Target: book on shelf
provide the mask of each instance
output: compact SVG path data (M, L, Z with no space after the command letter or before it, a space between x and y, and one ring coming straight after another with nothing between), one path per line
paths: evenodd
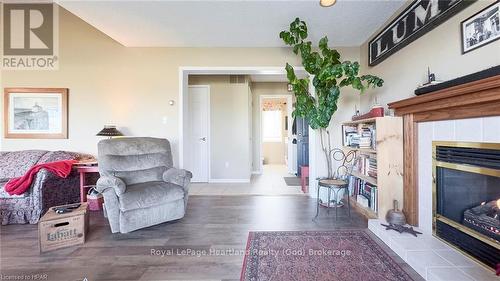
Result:
M365 176L374 177L372 178L377 178L377 161L376 156L372 155L370 155L360 154L355 164L354 163L353 171L354 171Z
M350 176L349 183L349 195L354 198L361 205L367 208L370 208L374 213L378 212L378 190L376 186L354 176Z
M375 150L376 150L377 145L375 144L377 144L376 139L376 129L377 128L373 127L372 132L372 139L371 148Z
M358 195L356 198L356 201L361 205L366 208L370 207L369 206L369 202L367 197L366 199L366 197L362 195Z
M368 167L366 173L369 176L375 178L377 178L377 159L373 157L372 157L368 159Z
M357 129L357 127L353 126L343 126L343 130L344 144L346 146L355 147L359 147L359 135Z

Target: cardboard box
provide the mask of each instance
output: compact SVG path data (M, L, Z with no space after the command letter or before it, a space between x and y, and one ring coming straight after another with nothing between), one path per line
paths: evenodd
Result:
M40 253L71 246L83 244L86 238L88 225L88 204L86 202L81 203L80 207L68 213L60 214L55 213L52 206L39 221L39 237ZM56 206L60 208L64 206Z

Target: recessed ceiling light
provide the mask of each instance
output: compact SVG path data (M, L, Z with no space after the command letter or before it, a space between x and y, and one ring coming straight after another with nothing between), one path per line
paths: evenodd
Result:
M328 7L333 6L336 2L336 0L320 0L320 5L324 7Z

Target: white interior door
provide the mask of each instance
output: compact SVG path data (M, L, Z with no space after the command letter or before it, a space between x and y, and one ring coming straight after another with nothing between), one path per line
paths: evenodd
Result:
M188 149L190 150L188 165L189 169L193 174L192 182L208 182L209 176L209 102L210 90L209 86L189 86L189 95L188 99L189 113Z

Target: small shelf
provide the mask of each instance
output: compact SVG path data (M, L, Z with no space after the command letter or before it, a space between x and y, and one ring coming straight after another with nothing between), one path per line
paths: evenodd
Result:
M374 185L377 185L377 179L369 176L364 175L358 172L353 171L353 172L349 173L353 176Z
M343 146L343 150L351 150L358 151L362 153L376 154L377 152L376 150L369 148L358 148L346 146Z
M352 125L356 125L366 123L375 123L377 119L378 118L383 118L381 117L373 117L371 118L364 119L353 121L347 121L342 123L342 125L348 125L346 126Z
M354 196L350 196L350 202L352 207L369 219L376 219L378 218L378 214L376 213L371 209L363 206L356 201L356 197Z

